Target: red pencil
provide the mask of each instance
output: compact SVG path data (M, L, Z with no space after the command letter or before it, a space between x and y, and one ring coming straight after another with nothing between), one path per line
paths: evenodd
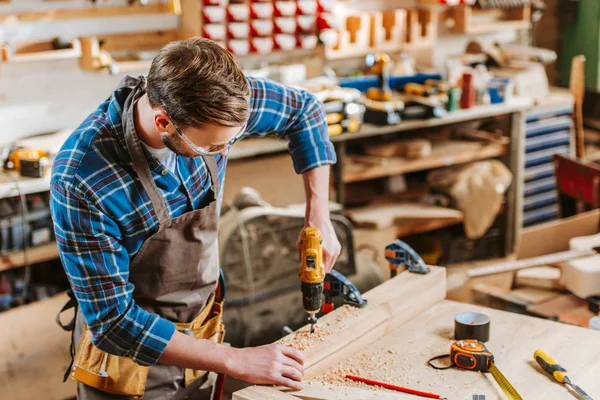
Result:
M372 380L350 375L346 375L346 379L350 379L351 380L365 383L370 385L381 386L381 387L410 394L428 398L437 399L445 399L439 395L402 387Z

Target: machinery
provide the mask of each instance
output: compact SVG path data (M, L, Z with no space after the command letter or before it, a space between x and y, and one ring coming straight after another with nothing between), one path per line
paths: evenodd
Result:
M344 303L363 308L367 303L358 290L345 276L334 270L325 275L323 260L322 235L319 229L314 227L307 227L302 232L301 238L300 267L299 274L300 278L303 304L304 309L308 315L308 319L313 333L317 322L316 314L321 310L322 304L324 314L330 312L334 309L334 301L335 297L341 297ZM325 305L321 303L323 295L325 296Z

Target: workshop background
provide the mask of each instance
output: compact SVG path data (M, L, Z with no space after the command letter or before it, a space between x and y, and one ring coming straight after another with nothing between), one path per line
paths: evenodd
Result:
M329 130L339 160L331 169L331 208L334 225L343 249L335 269L349 278L363 293L390 279L390 267L383 250L397 238L407 243L429 264L447 268L447 298L599 330L600 265L597 256L573 260L562 251L592 252L596 244L574 245L570 238L597 234L599 225L600 133L600 2L591 0L0 0L0 142L2 167L0 183L0 397L8 399L66 399L75 397L75 381L61 382L70 360L69 335L57 326L55 316L65 302L68 283L59 260L49 208L49 173L54 156L71 131L110 94L124 75L145 75L156 52L170 41L197 36L213 39L235 55L248 75L267 77L312 91L325 105ZM239 141L231 149L225 185L219 241L221 261L227 284L225 341L236 347L269 343L306 324L299 291L297 239L303 225L304 193L302 178L294 173L286 142L272 137Z

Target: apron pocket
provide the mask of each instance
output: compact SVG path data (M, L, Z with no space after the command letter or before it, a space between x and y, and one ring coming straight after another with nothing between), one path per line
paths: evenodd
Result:
M145 389L149 368L136 364L130 357L121 357L109 354L99 349L93 345L91 333L86 324L78 343L71 375L72 378L84 384L102 391L109 393L127 396L135 398L142 398Z
M190 330L194 337L201 339L206 339L219 344L223 343L225 332L224 324L222 322L222 304L215 301L212 305L212 314L210 318L204 321L193 322ZM208 371L188 369L185 369L185 384L188 386L198 379L204 377ZM194 326L197 324L198 322L198 326Z

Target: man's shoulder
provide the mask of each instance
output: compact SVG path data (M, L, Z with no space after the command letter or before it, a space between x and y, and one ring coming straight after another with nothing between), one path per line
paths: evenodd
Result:
M113 114L121 112L115 109L114 97L110 98L90 114L69 136L56 156L53 165L51 178L53 183L62 183L62 186L76 185L103 171L110 170L111 166L117 166L124 155L124 141L120 124L114 123L121 118Z

